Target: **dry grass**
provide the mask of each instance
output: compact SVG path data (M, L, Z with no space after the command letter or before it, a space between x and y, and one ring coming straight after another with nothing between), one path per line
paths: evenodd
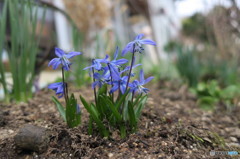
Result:
M110 18L110 0L64 0L65 6L66 4L67 11L70 16L76 24L78 28L82 32L88 33L90 29L100 29L107 26L108 23Z

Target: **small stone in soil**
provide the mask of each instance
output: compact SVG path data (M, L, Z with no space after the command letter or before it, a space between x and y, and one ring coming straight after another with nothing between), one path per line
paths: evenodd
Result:
M110 158L114 156L114 154L113 153L109 153L108 156Z
M234 143L238 142L238 139L235 137L231 137L229 138L232 142L236 142Z
M49 135L47 129L38 126L30 125L25 125L25 126L21 128L14 138L14 143L15 141L16 146L24 150L29 150L38 152L42 153L43 152L47 149L49 140Z
M6 125L7 121L3 113L0 112L0 127L2 127Z

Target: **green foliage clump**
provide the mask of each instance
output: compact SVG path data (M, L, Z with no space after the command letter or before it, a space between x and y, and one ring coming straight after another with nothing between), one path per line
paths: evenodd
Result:
M98 92L97 96L97 100L96 104L90 103L92 104L88 104L82 96L80 98L84 106L90 114L89 127L88 131L90 135L91 134L93 133L94 122L102 136L107 137L111 134L110 133L119 129L120 134L123 139L127 136L127 132L135 132L137 129L138 122L141 114L141 112L147 100L147 95L143 95L141 94L136 97L135 100L131 100L133 99L131 95L129 97L129 91L128 91L124 94L120 95L116 101L112 101L112 97L108 96L107 85L104 85Z
M181 29L182 34L186 36L186 37L190 37L199 42L208 43L210 43L214 45L216 44L214 36L214 28L208 22L208 17L200 13L195 13L195 14L189 17L184 19L182 22L182 31Z
M170 42L165 48L165 50L171 53L175 53L177 58L176 57L175 65L176 63L176 68L178 71L180 76L188 83L190 87L196 87L197 84L200 78L200 63L196 55L197 53L196 49L194 48L192 49L185 47L182 45L178 43L174 42Z
M217 103L221 103L229 110L236 106L237 102L236 100L240 95L240 90L238 85L230 85L224 88L221 88L219 84L216 80L211 80L213 81L206 82L202 82L198 83L197 87L192 89L191 89L193 93L197 95L198 99L198 101L197 102L200 107L206 110L214 110Z
M206 25L206 21L205 16L200 13L196 13L190 17L183 20L182 25L182 31L184 35L189 36L193 36L198 39L202 41L208 41L206 31L207 30Z
M33 84L35 77L35 66L36 58L38 51L39 38L36 37L37 29L38 14L38 10L29 0L27 1L13 0L15 1L4 1L2 16L0 18L0 55L0 83L2 84L4 91L4 97L7 102L12 98L17 101L27 101L32 95L32 90ZM13 87L9 87L7 83L6 76L7 68L3 65L2 55L5 49L8 54L10 69L11 79L13 83ZM7 45L7 39L5 34L6 32L6 28L7 20L9 20L10 40L11 45ZM44 13L42 20L44 20L45 15Z

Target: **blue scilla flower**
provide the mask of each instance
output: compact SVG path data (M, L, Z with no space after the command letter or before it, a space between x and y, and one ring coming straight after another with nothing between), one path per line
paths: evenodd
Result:
M120 75L125 72L130 71L131 66L126 66L120 73ZM131 65L133 65L132 69L133 69L143 64L138 64L134 65L135 63L135 57L134 57L132 62L133 64ZM135 75L135 73L131 72L131 77L134 77ZM128 74L129 74L129 73L128 72Z
M144 85L153 79L155 77L150 77L145 80L144 77L144 73L142 69L140 72L140 80L138 81L139 80L134 80L133 82L129 84L130 89L131 87L130 92L134 92L135 94L135 92L142 93L148 93L149 89L143 87L143 85Z
M127 66L119 73L121 74L125 72L130 71L131 66ZM143 64L138 64L134 65L135 63L135 56L133 59L133 65L132 69L133 69L141 65ZM131 72L131 77L134 77L135 75L135 73L133 72ZM128 74L129 74L129 73L128 72Z
M97 86L101 88L103 84L109 82L109 76L110 78L109 72L106 68L102 74L98 73L95 73L94 72L93 77L95 80L96 81L92 83L92 88L95 88Z
M120 73L121 74L125 72L130 70L130 66L128 66L124 68ZM137 64L133 66L132 69L133 69L143 64ZM131 77L134 77L135 75L135 73L133 72L131 72Z
M128 76L124 76L122 77L118 80L112 82L113 86L110 91L110 93L112 93L119 89L120 88L122 94L124 94L126 90L126 88Z
M128 77L126 76L122 77L121 78L120 73L117 68L113 66L110 63L109 67L110 65L111 78L112 76L112 81L111 81L107 83L112 85L112 88L110 89L110 93L112 93L119 89L119 87L122 93L123 94L124 94L126 87Z
M111 77L113 81L117 81L121 79L120 73L118 68L111 64L109 64L109 66L108 70L109 74Z
M60 64L62 64L62 65L64 69L64 70L68 71L70 68L71 63L70 63L69 59L77 55L79 55L82 53L80 52L72 52L66 53L62 50L61 49L56 47L55 49L55 53L58 57L59 58L55 58L50 61L48 65L49 66L51 66L51 64L54 70L57 69Z
M53 90L57 93L56 94L58 97L59 98L63 97L64 93L64 88L65 86L63 82L59 82L51 84L48 86L48 88Z
M126 59L121 59L117 60L118 55L119 51L119 48L117 47L115 52L114 55L114 59L111 61L107 63L111 64L111 66L115 67L119 67L119 66L128 62L128 60Z
M102 66L101 63L108 63L108 60L107 60L109 56L107 54L106 57L103 59L96 59L92 60L92 65L87 67L82 70L84 70L88 69L93 68L99 71L102 70Z
M142 53L143 49L144 50L142 46L142 44L156 45L156 43L154 41L146 39L141 40L144 35L145 34L140 34L136 36L134 41L129 42L126 46L122 51L122 56L123 56L128 52L134 53L133 52L133 51L136 52ZM134 51L133 49L134 46Z

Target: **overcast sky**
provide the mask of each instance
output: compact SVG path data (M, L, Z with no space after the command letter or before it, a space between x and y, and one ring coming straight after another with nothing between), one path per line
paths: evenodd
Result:
M176 4L177 13L180 17L181 18L192 15L193 14L196 12L205 12L212 8L213 6L217 4L221 4L227 6L231 5L230 4L229 0L184 0L180 1L177 1ZM236 1L238 4L239 7L240 5L240 0L236 0Z

